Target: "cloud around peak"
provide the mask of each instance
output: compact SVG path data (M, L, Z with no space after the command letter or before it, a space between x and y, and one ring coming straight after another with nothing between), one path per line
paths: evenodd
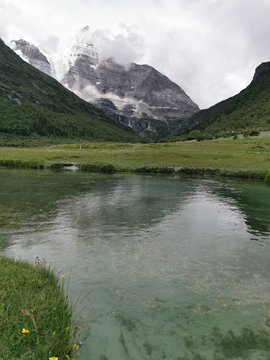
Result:
M128 64L132 62L139 62L142 58L144 54L145 46L144 40L143 36L139 34L137 27L133 26L128 26L123 23L119 24L119 30L120 30L117 34L113 34L111 30L104 30L98 29L93 32L95 45L102 59L113 58L118 63L124 65Z

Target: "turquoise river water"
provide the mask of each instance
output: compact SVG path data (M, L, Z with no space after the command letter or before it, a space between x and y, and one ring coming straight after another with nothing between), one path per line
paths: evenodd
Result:
M260 181L248 180L206 179L124 174L105 175L72 171L26 170L1 168L0 176L0 253L12 257L20 257L34 263L36 257L53 260L60 277L65 274L65 283L70 275L69 295L74 299L88 295L77 308L80 313L77 321L84 338L84 330L89 329L88 337L80 348L80 360L103 360L187 360L241 358L256 359L270 359L270 184Z

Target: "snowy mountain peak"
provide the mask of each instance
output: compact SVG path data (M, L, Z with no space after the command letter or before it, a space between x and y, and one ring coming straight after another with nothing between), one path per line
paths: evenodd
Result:
M92 66L96 66L99 64L100 58L97 50L94 45L94 37L89 26L86 26L79 32L71 43L66 49L62 55L60 60L54 65L53 76L61 82L67 87L67 82L66 75L69 71L71 69L75 67L78 61L83 62L81 61L87 62L88 65Z
M93 45L94 39L94 35L93 35L90 27L88 26L86 26L79 32L75 38L77 42L80 42L82 44Z
M70 57L71 63L73 63L74 57L81 56L79 55L84 55L88 56L93 59L94 63L96 64L99 58L99 55L97 50L94 45L94 35L93 35L89 26L86 26L79 32L71 43L67 48L64 55Z

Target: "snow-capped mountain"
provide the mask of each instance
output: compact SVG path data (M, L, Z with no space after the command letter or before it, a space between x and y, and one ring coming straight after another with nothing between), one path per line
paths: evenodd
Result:
M25 60L40 70L56 79L83 99L94 104L105 112L122 122L130 126L141 135L145 135L149 132L155 135L159 135L158 124L161 120L170 133L170 125L176 121L186 119L199 110L198 106L194 103L180 87L149 65L140 65L133 63L126 66L116 63L113 58L101 59L93 36L89 27L85 27L75 38L61 56L52 55L40 50L35 46L22 39L12 41L10 47Z

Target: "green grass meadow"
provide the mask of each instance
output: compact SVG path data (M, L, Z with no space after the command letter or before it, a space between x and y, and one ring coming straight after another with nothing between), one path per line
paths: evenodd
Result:
M4 147L0 148L0 164L9 166L36 168L50 168L60 162L76 162L84 170L98 170L98 166L107 165L111 165L113 171L128 172L148 170L152 168L154 172L157 172L157 168L168 168L170 167L188 169L206 169L218 170L225 174L233 173L237 176L240 172L245 172L250 174L255 173L263 179L270 170L270 132L264 132L259 137L232 139L233 138L207 141L196 141L153 143L146 144L136 143L90 143L53 145L51 146L38 148L22 148Z

